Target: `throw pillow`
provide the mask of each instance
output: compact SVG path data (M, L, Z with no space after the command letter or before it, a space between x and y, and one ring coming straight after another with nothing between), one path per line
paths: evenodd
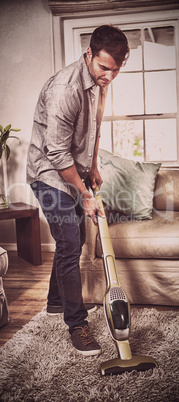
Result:
M152 219L153 199L153 195L156 177L162 163L137 162L123 158L101 149L99 150L100 164L100 171L103 181L101 188L101 196L104 203L108 205L112 209L118 211L122 214L138 219Z

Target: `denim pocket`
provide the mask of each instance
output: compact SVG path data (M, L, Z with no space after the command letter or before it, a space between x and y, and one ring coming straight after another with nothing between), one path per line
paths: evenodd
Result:
M43 210L48 211L54 209L54 208L56 204L56 196L54 200L54 195L51 194L51 190L44 190L46 191L41 191L41 201L39 198L39 201L43 209Z
M33 191L36 198L38 199L41 206L42 210L46 211L50 211L54 209L54 208L57 204L57 190L48 185L44 183L39 181L32 184L31 187Z

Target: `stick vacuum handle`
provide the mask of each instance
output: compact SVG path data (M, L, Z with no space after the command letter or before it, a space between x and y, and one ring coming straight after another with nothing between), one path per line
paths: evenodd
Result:
M102 217L98 216L98 224L100 237L104 263L107 280L108 287L115 284L115 285L120 284L117 275L116 265L115 261L115 257L111 240L107 221L101 196L100 191L98 187L97 186L94 190L94 194L96 199L97 200L101 210L106 218L100 218Z
M97 200L101 210L105 216L105 213L103 203L101 197L100 190L98 186L95 186L97 187L93 190L94 192L94 193L96 200Z

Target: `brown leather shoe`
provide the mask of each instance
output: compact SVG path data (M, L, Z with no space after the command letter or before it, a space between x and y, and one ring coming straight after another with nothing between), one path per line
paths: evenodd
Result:
M102 353L101 348L94 338L89 329L88 325L83 326L85 327L75 327L71 335L71 338L73 345L78 352L79 353L85 356L87 356L98 355Z

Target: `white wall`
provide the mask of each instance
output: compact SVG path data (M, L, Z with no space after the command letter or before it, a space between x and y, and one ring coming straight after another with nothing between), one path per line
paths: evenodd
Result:
M0 123L3 127L11 123L13 128L19 128L22 130L18 134L21 141L20 146L17 140L9 140L8 144L11 148L11 154L8 164L8 170L9 186L13 186L10 192L10 199L12 202L17 201L38 205L28 185L26 185L26 158L28 145L30 140L33 116L35 107L40 90L45 82L54 72L53 62L52 19L51 11L48 6L48 0L1 0L0 3ZM16 244L15 231L15 221L0 221L0 244L12 243ZM42 243L53 242L48 227L40 212L41 220L41 237Z

